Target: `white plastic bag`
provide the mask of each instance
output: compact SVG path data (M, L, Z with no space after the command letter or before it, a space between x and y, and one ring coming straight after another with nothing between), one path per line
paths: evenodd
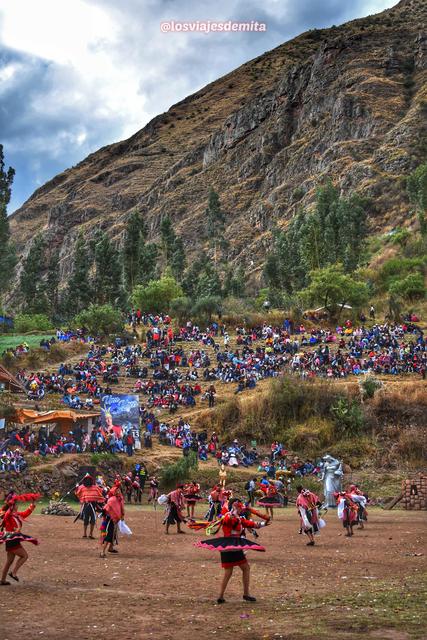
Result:
M324 519L320 518L319 519L318 523L319 529L320 529L324 528L326 525L326 523Z
M132 531L131 530L125 522L124 520L120 520L118 524L118 528L121 534L126 535L132 535Z
M165 505L168 501L168 496L165 494L161 494L157 500L157 501L159 505Z

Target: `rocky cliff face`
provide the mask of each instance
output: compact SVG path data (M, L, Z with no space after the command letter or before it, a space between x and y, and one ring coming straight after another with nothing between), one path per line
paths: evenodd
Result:
M61 278L65 280L70 269L73 246L80 229L89 237L100 227L107 230L119 243L128 213L137 207L146 219L152 240L157 238L161 217L169 213L190 254L203 247L203 217L210 185L219 193L227 218L226 236L230 243L230 260L247 268L255 276L262 264L273 224L286 225L298 206L311 204L317 187L328 176L346 193L354 189L373 197L370 222L374 231L409 222L411 215L402 180L426 156L425 127L427 112L427 39L423 29L427 22L427 0L404 0L391 10L332 29L310 31L248 63L169 109L128 140L103 148L41 187L11 218L11 229L21 255L25 254L36 232L42 230L52 248L60 248Z

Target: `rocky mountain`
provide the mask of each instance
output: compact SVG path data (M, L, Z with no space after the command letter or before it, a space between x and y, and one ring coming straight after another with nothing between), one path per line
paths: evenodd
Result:
M272 224L286 225L298 207L311 205L317 186L328 176L346 193L357 190L373 197L369 221L374 232L411 222L411 214L404 187L404 177L426 157L425 130L427 111L427 35L427 0L403 0L390 10L326 30L312 30L249 62L177 104L127 140L102 148L39 188L11 218L11 229L20 254L25 255L36 232L42 230L51 248L60 248L61 277L64 282L70 269L73 247L80 229L89 238L100 226L119 242L127 216L135 207L145 216L151 239L157 239L161 217L169 213L190 254L204 246L203 232L208 190L212 185L219 194L227 217L226 236L230 244L230 262L243 265L256 278L270 243Z

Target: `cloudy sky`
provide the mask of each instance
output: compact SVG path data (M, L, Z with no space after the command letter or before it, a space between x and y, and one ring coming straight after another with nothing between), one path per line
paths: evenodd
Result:
M0 141L5 147L6 163L16 168L16 175L10 212L20 206L36 188L65 168L70 167L101 146L126 138L142 127L154 116L168 109L171 105L248 60L311 28L321 28L378 12L395 4L397 0L57 0L56 0L0 0ZM184 21L210 20L259 21L267 24L266 33L161 33L160 23L167 20Z

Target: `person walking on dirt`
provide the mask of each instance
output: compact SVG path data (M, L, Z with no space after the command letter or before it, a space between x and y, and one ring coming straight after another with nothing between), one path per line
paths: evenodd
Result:
M106 550L110 553L119 553L115 548L114 550L114 545L117 540L117 529L119 521L124 519L124 499L120 488L121 484L120 480L117 480L109 492L107 501L103 509L103 520L101 526L101 541L102 549L100 555L101 559L106 557Z
M166 527L165 533L168 534L170 525L176 523L177 527L177 534L184 534L185 532L181 530L181 523L185 521L185 517L182 511L185 504L184 491L183 493L184 485L182 484L178 484L176 489L168 494L168 511L164 523Z
M153 502L154 506L155 506L158 497L159 489L159 482L156 476L154 476L150 478L149 483L150 490L149 491L148 503Z

